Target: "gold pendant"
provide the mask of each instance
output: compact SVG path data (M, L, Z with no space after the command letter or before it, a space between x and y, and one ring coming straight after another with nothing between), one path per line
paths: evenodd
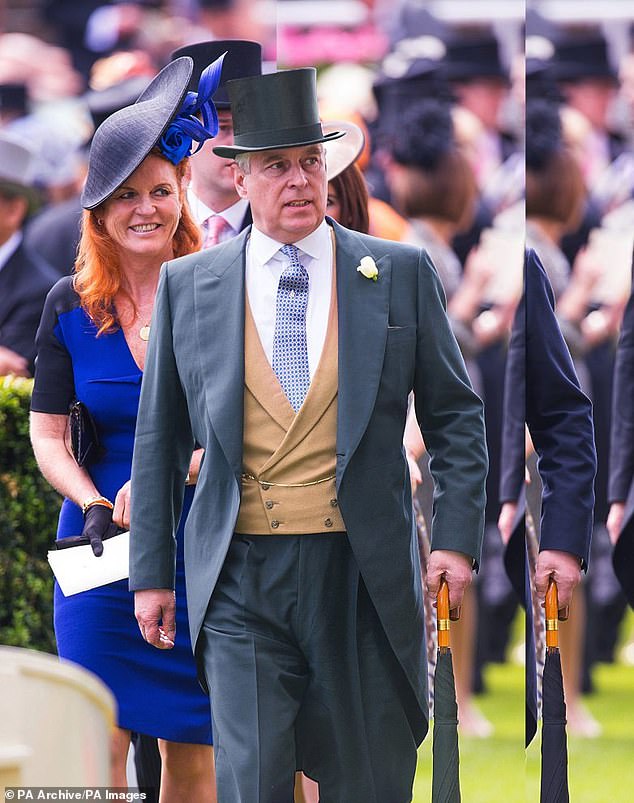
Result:
M144 341L148 341L149 340L150 330L150 325L145 325L140 328L138 334L140 338L140 339Z

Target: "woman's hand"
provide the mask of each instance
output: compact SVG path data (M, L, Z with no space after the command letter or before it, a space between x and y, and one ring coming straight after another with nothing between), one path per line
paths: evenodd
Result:
M625 508L625 502L614 502L610 507L609 514L607 518L606 525L611 542L614 547L618 541L620 536L624 518Z
M422 484L423 480L422 474L417 462L413 455L407 451L406 455L409 469L411 488L412 495L414 495L418 487Z
M120 489L115 497L114 508L112 516L112 520L120 527L127 530L130 528L131 494L131 483L129 479Z
M513 525L517 511L517 502L505 502L501 508L498 520L498 527L502 540L505 545L509 543L513 530Z
M198 477L202 458L204 453L204 449L200 448L194 451L190 463L187 484L191 485L196 484Z
M97 503L88 508L84 516L84 523L82 535L88 537L93 552L96 557L100 557L103 552L103 540L115 534L117 529L112 519L112 510L106 505Z

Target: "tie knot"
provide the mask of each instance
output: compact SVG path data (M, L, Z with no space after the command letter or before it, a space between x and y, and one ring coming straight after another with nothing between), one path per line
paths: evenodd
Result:
M209 247L216 244L220 241L221 236L229 227L229 225L225 218L220 215L215 215L210 217L206 220L204 225L206 234L205 239L205 247Z
M290 261L292 265L300 265L299 253L299 249L293 244L285 244L280 250Z

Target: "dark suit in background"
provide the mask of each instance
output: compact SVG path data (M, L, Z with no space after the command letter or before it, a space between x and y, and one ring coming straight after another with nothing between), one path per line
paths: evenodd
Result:
M610 464L608 494L610 503L624 503L625 507L620 534L613 553L613 563L615 572L630 605L634 606L634 292L631 293L623 318L615 363L613 394L612 421L610 449Z
M30 220L25 230L25 242L32 251L46 257L57 273L58 278L68 275L73 271L80 236L81 210L79 195L63 202L49 206Z
M524 293L515 316L508 356L505 395L501 487L501 501L519 501L522 495L524 468L524 419L529 430L538 458L538 469L542 484L540 538L540 550L558 550L576 555L587 569L591 539L596 466L591 403L581 390L573 365L554 312L554 296L544 269L534 251L528 250L525 257ZM536 729L537 714L533 619L525 548L522 539L524 531L522 520L515 529L507 549L507 567L514 586L520 595L527 612L526 743L532 739ZM520 502L519 512L523 513L523 506Z
M41 257L27 248L22 241L0 271L0 345L19 354L29 361L31 375L36 352L35 337L45 299L49 290L59 277L51 266Z

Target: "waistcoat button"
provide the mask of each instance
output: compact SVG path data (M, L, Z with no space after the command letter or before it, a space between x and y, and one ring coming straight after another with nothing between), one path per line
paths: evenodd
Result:
M274 505L273 501L269 500L268 499L265 503L266 508L268 509L272 509Z
M275 529L279 527L279 521L276 520L272 520L271 523L271 527Z
M333 525L333 523L331 519L330 518L326 518L324 521L325 526L328 527L332 527Z

